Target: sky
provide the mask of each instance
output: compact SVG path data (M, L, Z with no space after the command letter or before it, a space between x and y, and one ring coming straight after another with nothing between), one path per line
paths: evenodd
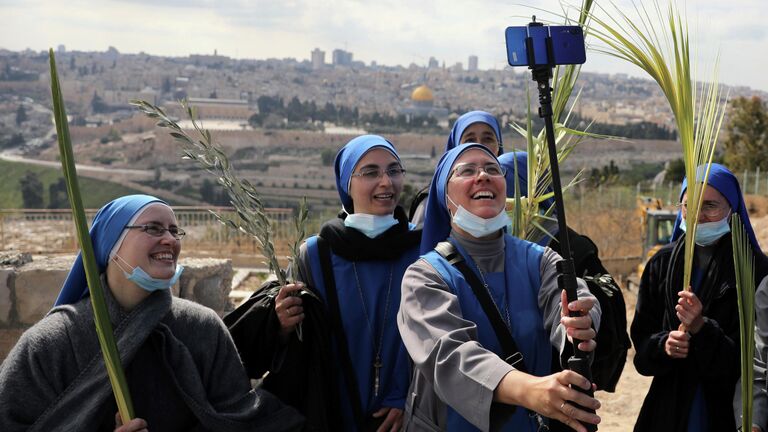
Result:
M42 50L64 44L67 50L104 51L112 45L122 53L144 52L155 55L180 56L217 53L228 57L253 59L284 58L309 59L311 50L318 48L326 52L326 62L330 62L332 49L341 48L352 52L355 60L388 65L426 64L431 56L449 66L461 61L466 68L468 56L478 55L480 69L502 69L506 64L504 33L505 27L527 25L532 14L561 24L562 9L579 2L565 3L555 0L536 0L513 2L497 0L270 0L0 0L0 47L16 51L25 49ZM768 0L677 0L678 9L686 11L692 48L699 63L699 76L709 77L718 52L720 81L726 84L768 91ZM622 73L644 77L645 73L629 63L588 50L585 72ZM625 12L633 13L631 0L612 0ZM651 6L652 0L635 0L635 4ZM597 0L597 4L610 8L610 1ZM668 0L659 0L665 8Z

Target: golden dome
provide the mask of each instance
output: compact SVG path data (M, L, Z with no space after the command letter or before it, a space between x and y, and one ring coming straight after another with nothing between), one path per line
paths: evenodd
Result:
M412 100L418 102L430 102L434 100L433 94L431 90L425 85L421 85L413 90L411 97Z

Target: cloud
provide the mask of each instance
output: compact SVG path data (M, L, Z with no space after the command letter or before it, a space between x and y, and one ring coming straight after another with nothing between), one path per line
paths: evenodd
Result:
M51 0L0 0L4 17L0 32L1 44L10 49L43 49L63 43L70 49L103 50L112 44L121 51L183 56L191 53L218 52L225 55L251 58L284 57L309 58L310 51L316 47L326 51L328 61L333 48L352 50L356 59L383 64L424 64L433 56L449 65L459 61L466 63L468 55L478 55L481 68L505 66L504 28L511 25L524 25L534 13L541 19L555 20L561 11L560 0L528 0L524 6L503 0L426 0L417 2L405 0L255 0L70 0L66 2ZM722 55L723 80L742 81L747 70L764 71L768 66L766 57L758 54L765 51L768 35L762 20L768 15L768 3L763 0L696 0L687 4L691 37L704 55L713 56L719 50ZM587 69L594 67L606 71L634 71L631 66L591 55ZM631 11L632 0L614 0L623 11ZM768 77L763 78L756 76L762 88L768 88ZM644 0L635 0L635 4L649 4ZM578 6L580 0L565 0Z

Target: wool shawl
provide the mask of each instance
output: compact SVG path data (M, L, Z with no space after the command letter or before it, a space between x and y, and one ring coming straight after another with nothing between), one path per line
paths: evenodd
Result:
M167 401L154 399L157 394L148 394L154 383L142 381L142 375L150 372L171 382L178 398L186 407L179 412L194 414L195 419L178 419L185 424L197 424L199 429L217 431L244 431L248 430L273 431L301 429L301 416L264 391L252 390L233 344L218 316L210 309L182 299L173 298L168 289L154 292L128 313L122 311L102 278L111 320L114 324L117 347L131 387L133 399L149 409L135 414L147 420L151 430L153 418L167 417L172 418L180 413L164 409ZM87 298L76 303L56 307L43 319L25 333L0 367L0 421L4 431L97 430L104 422L106 406L113 404L113 395L96 335L91 304ZM136 354L150 343L156 371L132 370L131 366ZM114 412L107 412L108 418L114 418ZM141 382L141 389L131 386Z

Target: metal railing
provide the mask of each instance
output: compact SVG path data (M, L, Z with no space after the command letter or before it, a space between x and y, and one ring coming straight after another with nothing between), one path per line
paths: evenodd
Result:
M15 249L39 254L52 253L75 253L78 249L74 224L70 209L2 209L0 213L0 250ZM213 212L235 219L236 215L232 207L191 207L177 206L174 210L178 223L187 233L184 242L185 254L195 248L211 252L246 253L251 254L258 251L256 241L247 235L232 229L220 223ZM273 233L273 241L277 250L282 251L294 235L292 218L294 209L286 208L270 208L264 210L272 223ZM90 225L97 211L96 209L87 209L86 214Z

